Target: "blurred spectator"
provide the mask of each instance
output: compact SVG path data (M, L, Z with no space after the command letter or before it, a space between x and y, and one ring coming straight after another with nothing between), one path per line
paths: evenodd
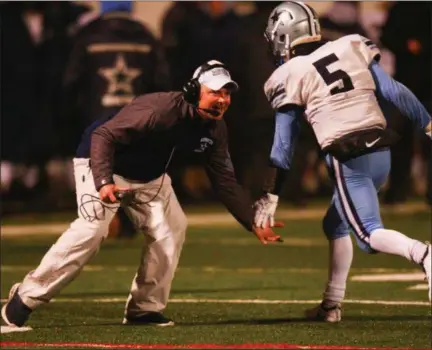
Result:
M230 69L237 53L235 40L238 36L240 25L240 20L233 10L233 3L229 2L211 1L209 2L174 2L165 15L162 22L162 42L166 50L173 81L174 89L181 89L183 85L197 66L206 61L213 58L225 63Z
M380 65L389 75L394 76L395 70L395 59L394 54L383 45L381 41L382 32L382 28L386 22L388 17L388 9L389 5L386 3L379 6L369 6L361 12L360 18L360 22L366 33L366 37L373 41L379 48L381 53Z
M65 156L69 156L73 153L82 132L95 120L113 117L123 106L130 102L138 95L159 91L166 91L170 89L170 84L167 65L159 42L145 25L131 17L133 1L101 1L101 16L83 27L76 36L64 78L65 97L63 104L65 109L61 124L68 128L61 135L60 145ZM120 232L121 236L132 236L135 232L124 211L120 208L111 228L117 227L114 235ZM66 134L71 137L65 139Z
M2 191L5 195L13 184L13 179L17 176L18 164L29 165L31 161L31 147L29 143L34 119L37 119L37 102L36 93L38 89L36 85L38 72L37 67L38 46L42 38L43 17L41 8L35 4L24 2L8 2L2 4L0 13L2 26L2 52L8 54L2 54L1 65L1 86L2 115L1 142L2 158L1 165Z
M360 22L360 2L350 1L334 1L328 9L320 19L322 35L325 40L335 40L343 36L351 34L359 34L366 37L366 33Z
M57 116L58 96L61 78L70 43L67 27L73 29L79 17L89 9L86 7L67 2L5 2L1 4L2 40L2 57L1 63L2 81L1 97L2 105L2 192L12 190L3 198L7 200L15 196L21 199L47 194L46 164L53 152L54 121Z
M238 45L242 61L242 75L240 89L241 114L238 115L238 120L231 124L232 149L232 155L238 179L242 185L250 190L252 196L257 199L262 193L262 184L265 175L264 171L268 166L271 147L273 142L274 126L274 114L267 100L263 91L264 84L276 67L272 57L269 53L268 45L264 38L263 33L267 23L268 17L272 10L279 2L255 2L255 8L253 12L241 18L241 26Z
M393 52L396 58L396 67L395 78L409 88L419 99L430 112L431 110L431 58L431 2L396 2L389 12L387 22L383 28L381 40L383 44ZM390 175L390 185L385 197L385 201L390 204L402 203L406 200L411 188L411 165L414 149L414 133L412 125L406 123L403 128L404 132L401 141L392 148L392 167ZM420 135L427 144L421 148L426 157L430 157L430 146L424 135ZM431 172L429 172L429 192L431 187Z

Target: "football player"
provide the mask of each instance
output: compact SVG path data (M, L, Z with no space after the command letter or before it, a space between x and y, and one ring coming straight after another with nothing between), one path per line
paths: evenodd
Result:
M300 118L304 117L313 129L318 142L326 155L325 160L334 185L334 191L330 206L323 220L323 229L329 241L330 258L329 277L321 304L306 313L309 318L331 322L341 321L341 304L345 295L346 283L353 256L352 242L350 236L352 231L359 246L368 253L380 252L399 255L421 266L425 272L429 286L429 300L431 296L431 245L410 238L400 232L384 227L381 219L377 192L384 183L390 170L390 152L388 147L398 139L398 134L389 128L381 107L386 103L396 107L418 127L431 136L431 117L410 90L386 74L378 64L381 52L370 40L359 35L348 35L334 41L324 42L321 37L319 20L314 10L303 2L290 2L278 5L270 15L265 34L278 67L265 84L264 91L276 114L276 125L271 157L272 163L277 169L272 188L258 201L255 222L257 226L265 226L269 220L272 224L278 200L278 195L286 170L290 169Z

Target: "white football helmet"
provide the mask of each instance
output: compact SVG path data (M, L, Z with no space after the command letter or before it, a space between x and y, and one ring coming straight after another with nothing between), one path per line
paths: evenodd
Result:
M321 41L321 31L317 13L309 6L301 2L288 1L279 5L271 12L264 35L270 46L271 51L278 61L282 61L290 58L290 50L297 45L303 43Z

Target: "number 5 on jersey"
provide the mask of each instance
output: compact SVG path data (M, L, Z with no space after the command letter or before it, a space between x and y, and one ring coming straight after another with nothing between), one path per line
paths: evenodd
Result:
M338 86L334 87L330 90L331 95L349 91L354 89L352 81L348 74L344 70L339 69L333 72L329 72L328 67L331 64L339 61L338 57L333 53L328 55L313 63L314 66L323 79L328 86L342 79L342 87Z

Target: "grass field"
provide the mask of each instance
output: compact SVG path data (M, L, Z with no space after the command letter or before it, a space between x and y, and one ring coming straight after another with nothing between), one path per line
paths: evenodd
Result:
M320 219L288 220L282 233L286 243L273 246L263 246L252 236L237 226L219 227L194 226L189 230L167 309L164 313L175 320L177 326L164 328L121 325L124 305L140 254L142 237L129 241L108 240L80 276L51 303L35 311L29 322L32 332L2 334L1 346L5 348L24 347L28 349L44 347L61 348L165 348L169 346L214 348L233 346L237 348L321 348L334 349L383 347L392 348L431 348L431 310L427 300L427 292L420 269L401 258L379 254L369 256L357 249L348 287L347 298L343 311L343 321L339 324L325 324L306 321L303 317L303 311L320 300L327 273L327 243L321 231ZM35 266L56 237L41 235L15 237L6 235L1 241L1 295L3 303L13 282L18 281ZM421 240L431 240L431 213L424 212L410 215L384 215L384 221L391 228L397 229ZM378 280L366 282L371 276Z

